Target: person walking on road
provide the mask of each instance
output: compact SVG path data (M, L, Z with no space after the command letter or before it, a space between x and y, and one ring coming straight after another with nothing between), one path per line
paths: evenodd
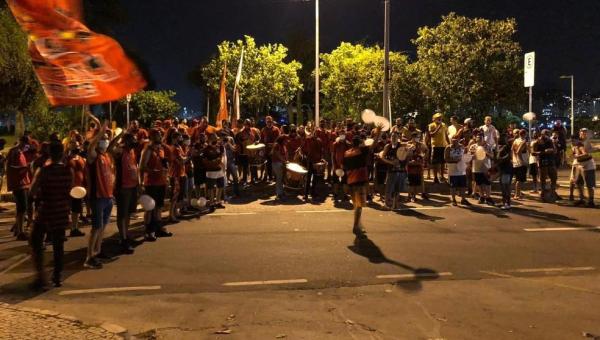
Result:
M24 226L25 215L28 211L29 190L31 183L31 174L25 153L26 154L30 147L28 136L22 136L17 145L10 149L7 158L7 185L8 191L12 191L16 204L16 220L14 228L14 234L17 238L17 240L24 241L28 240L28 235L25 233Z
M43 244L44 234L47 234L52 242L53 248L54 267L52 281L55 287L61 287L61 275L63 268L65 230L68 226L71 201L70 190L73 185L73 170L63 163L63 144L55 140L50 146L50 162L36 171L31 187L31 191L39 203L31 237L32 256L36 272L36 278L33 284L33 289L43 289L46 285L46 280L44 268L44 253Z

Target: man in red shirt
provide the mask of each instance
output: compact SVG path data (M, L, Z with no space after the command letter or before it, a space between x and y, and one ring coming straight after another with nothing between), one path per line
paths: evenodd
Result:
M113 150L113 156L116 165L117 213L117 224L119 232L121 244L121 251L125 254L133 254L134 250L132 246L132 242L128 236L128 231L130 224L131 214L136 212L137 204L137 198L139 183L139 177L135 151L137 148L137 138L131 133L126 133L116 138L123 143Z
M106 121L93 137L88 148L87 160L89 175L88 179L89 187L88 191L92 208L92 230L90 235L86 260L84 264L84 268L97 269L103 268L100 260L110 259L107 255L101 252L101 248L104 230L109 222L111 213L113 207L114 175L114 167L112 158L108 152L110 144L109 135L107 131L108 125ZM96 118L89 113L90 117Z
M79 142L75 139L71 139L69 143L69 153L66 160L66 164L73 173L73 187L86 187L86 160L80 155L81 151ZM71 199L71 226L70 237L78 237L85 236L85 234L79 230L79 218L83 211L83 199Z
M297 129L293 124L290 128L290 134L287 143L288 157L288 161L293 162L295 158L297 151L302 148L301 147L303 143L303 138L299 136L297 132Z
M316 173L315 168L315 164L322 162L323 158L323 145L320 139L313 133L307 132L306 138L302 146L302 152L305 156L307 160L307 168L308 172L306 176L306 181L304 197L305 200L308 200L309 191L312 198L316 197L316 187L319 175L322 175Z
M266 116L265 120L266 126L262 129L261 134L261 140L266 146L265 154L267 159L266 170L266 177L263 173L263 180L267 181L271 181L273 178L272 160L271 151L277 138L281 135L280 129L273 125L273 120L271 116Z
M329 122L325 120L320 120L320 127L316 129L316 136L321 140L323 148L323 154L324 158L327 163L327 168L326 175L329 182L331 178L332 162L331 157L330 140L332 139L330 130L329 129Z
M346 177L345 175L341 178L337 176L336 171L344 169L343 165L344 157L345 152L349 149L350 145L347 139L343 129L340 135L332 145L331 151L331 156L333 168L333 188L334 202L336 203L340 201L345 199L345 195L342 187L346 184Z
M12 191L16 204L16 221L14 233L18 240L24 241L29 239L23 229L24 217L28 209L28 202L29 190L31 182L31 175L25 153L29 150L30 144L29 136L22 136L16 146L10 149L7 158L7 185L8 191Z

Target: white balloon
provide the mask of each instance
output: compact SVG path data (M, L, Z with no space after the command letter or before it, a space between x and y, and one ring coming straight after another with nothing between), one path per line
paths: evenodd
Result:
M206 198L202 197L197 200L197 204L199 208L204 208L207 204L208 202Z
M370 124L374 122L376 117L376 113L373 110L367 109L362 112L362 119L365 124Z
M139 202L145 212L154 210L155 206L155 202L153 198L147 195L143 195L139 197Z
M389 131L391 127L391 125L388 119L384 117L379 116L375 117L373 124L374 123L376 127L381 127L381 131Z
M85 188L78 186L77 187L73 187L70 192L70 196L75 199L83 199L86 195L87 193Z
M342 178L345 174L344 170L341 169L337 169L335 173L336 173L336 176L341 178L341 176Z
M536 119L536 114L532 112L528 112L523 115L523 120L528 121L528 122L532 121Z

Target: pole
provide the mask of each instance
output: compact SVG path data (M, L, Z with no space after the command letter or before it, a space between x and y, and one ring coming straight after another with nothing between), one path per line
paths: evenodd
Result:
M532 105L533 105L532 101L533 97L533 87L529 87L529 111L527 112L532 112L533 110ZM530 141L532 138L532 120L529 120L529 135Z
M130 103L128 99L127 102L127 106L126 111L127 109L127 115L126 120L127 118L127 125L125 126L129 127L130 115Z
M572 75L571 78L571 136L573 137L575 134L575 121L574 102L575 101L574 94L574 75Z
M390 94L389 90L390 72L390 62L389 58L390 50L389 42L390 38L390 0L385 0L385 8L384 31L384 77L383 100L383 117L388 117L391 123L392 119L392 114L390 108Z
M111 126L112 129L112 102L109 102L109 119Z
M319 128L320 118L320 45L320 30L319 21L320 23L319 15L320 17L319 8L319 0L315 0L315 15L316 19L315 40L315 93L315 126Z

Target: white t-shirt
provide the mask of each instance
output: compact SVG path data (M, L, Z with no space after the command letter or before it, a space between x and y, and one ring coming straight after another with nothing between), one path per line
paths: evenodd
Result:
M458 129L454 125L450 125L447 130L448 136L450 140L458 133Z
M578 162L575 158L574 164L576 164L581 167L584 171L596 170L596 164L594 159L593 158L584 162ZM594 149L594 148L591 143L588 138L588 140L584 141L584 150L589 154L593 153Z
M496 141L497 141L499 137L499 133L497 129L492 125L483 125L481 128L484 134L484 138L487 144L491 149L495 149L496 145Z
M519 149L520 146L526 143L527 142L523 139L519 137L513 142L512 153L512 158L513 168L517 168L525 166L527 166L529 161L529 154L526 152L520 153L514 152ZM527 148L524 149L527 150Z
M225 177L226 173L227 163L227 158L225 153L223 153L222 158L223 165L222 166L220 170L216 171L206 171L206 177L212 179L217 179Z
M463 153L460 161L456 163L447 163L448 170L448 174L450 177L457 176L465 176L466 174L467 165L471 160L472 159L472 155Z

